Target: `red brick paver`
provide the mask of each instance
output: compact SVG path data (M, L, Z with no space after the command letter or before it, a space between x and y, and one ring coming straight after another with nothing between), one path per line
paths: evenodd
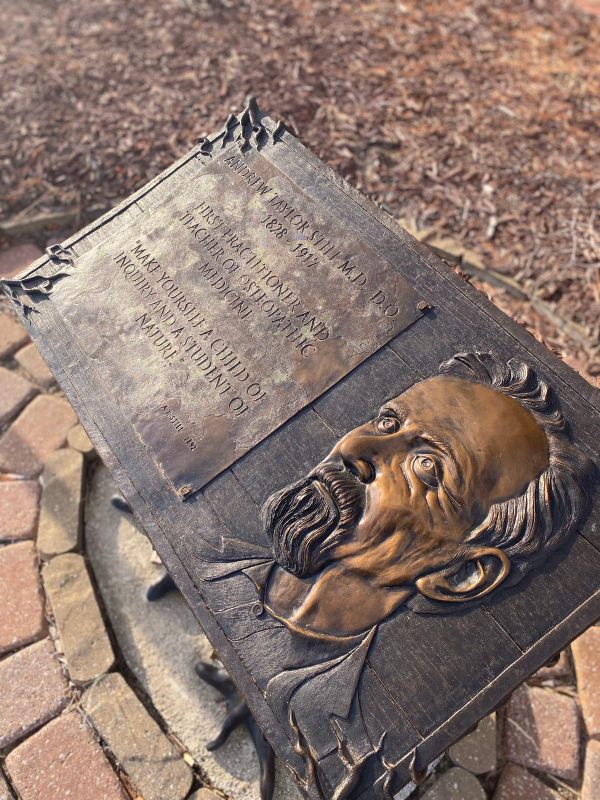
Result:
M561 800L560 795L526 770L514 764L508 764L502 772L493 800Z
M20 542L0 548L0 594L1 602L0 625L0 654L12 651L44 636L46 631L43 602L35 549L32 542Z
M16 373L12 371L0 366L0 429L4 427L8 422L14 418L23 407L37 392L37 388L27 380Z
M30 343L25 347L18 351L15 357L20 366L26 371L35 383L44 389L48 389L55 384L54 376L48 367L34 344Z
M22 800L64 800L69 797L75 800L127 800L127 795L106 758L102 749L79 713L75 711L66 714L51 722L8 755L6 762L7 770Z
M600 737L600 625L591 628L571 644L575 667L578 687L586 729L589 737Z
M581 800L598 800L600 797L600 741L590 740L587 746L585 761L584 776L582 789Z
M68 700L68 685L53 646L50 640L43 640L24 649L0 661L0 750L14 743L51 719L63 709Z
M18 321L8 314L0 313L0 359L4 359L13 353L28 341L28 334Z
M0 277L9 278L16 275L42 255L41 249L32 244L23 244L11 247L4 250L0 251Z
M68 430L77 423L77 417L69 404L63 397L43 395L34 399L12 424L0 441L0 472L12 473L29 477L35 477L42 470L42 463L47 456L65 443Z
M577 780L579 772L580 737L579 709L575 700L555 691L534 687L522 686L514 692L507 706L505 733L505 752L508 760L526 767L547 772L573 781Z
M34 538L38 519L41 488L37 481L27 480L0 480L0 542L11 541Z

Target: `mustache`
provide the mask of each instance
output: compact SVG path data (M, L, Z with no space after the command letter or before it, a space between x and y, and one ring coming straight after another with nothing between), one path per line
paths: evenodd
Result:
M263 507L263 524L272 541L275 560L284 568L298 577L306 577L319 571L331 560L333 551L345 538L348 532L358 520L364 508L365 496L365 487L356 476L349 472L340 460L324 461L307 476L270 496Z

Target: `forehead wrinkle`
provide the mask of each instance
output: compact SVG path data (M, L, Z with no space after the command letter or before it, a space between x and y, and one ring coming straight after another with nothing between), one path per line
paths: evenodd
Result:
M445 437L430 433L429 430L423 428L419 431L418 421L413 419L409 419L410 415L408 410L401 400L401 395L387 402L382 408L382 412L386 409L391 409L397 416L405 429L410 424L410 431L411 437L418 438L422 438L444 454L458 485L457 489L462 490L464 486L464 473L461 460L458 456L456 450ZM468 458L467 452L461 452L462 455ZM405 435L408 431L404 430Z

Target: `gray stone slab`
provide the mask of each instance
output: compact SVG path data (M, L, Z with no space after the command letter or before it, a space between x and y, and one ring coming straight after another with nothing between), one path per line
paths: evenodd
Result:
M113 508L110 501L116 489L106 469L99 465L91 483L86 510L86 549L114 631L125 660L168 727L184 745L215 788L236 800L260 800L258 784L258 765L250 738L244 730L236 730L222 749L210 754L205 743L214 737L225 714L225 707L218 692L200 681L194 671L194 664L201 659L210 660L212 648L182 597L173 592L154 604L145 600L146 587L160 575L160 569L152 560L152 547L146 537L136 529L129 516ZM301 796L282 764L278 764L275 800L300 800Z
M145 800L183 800L191 788L193 777L190 767L186 765L181 755L157 724L120 674L115 673L102 677L87 690L82 699L82 706L94 726Z
M101 614L84 560L80 555L69 553L56 557L43 568L44 586L49 597L59 633L61 647L66 659L68 671L73 683L84 684L100 676L112 668L114 661L114 653Z
M82 498L84 459L80 452L67 448L52 453L45 462L42 479L43 490L38 532L37 547L43 558L48 558L74 550L79 546L82 516Z
M449 755L454 764L464 768L477 775L483 774L497 768L497 735L496 714L491 714L482 720L474 731L448 749Z
M487 796L482 786L474 775L461 768L455 767L444 773L426 793L423 797L423 800L486 800Z

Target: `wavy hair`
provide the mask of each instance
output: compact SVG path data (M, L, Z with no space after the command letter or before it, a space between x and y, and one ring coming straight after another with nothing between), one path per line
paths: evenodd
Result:
M511 572L502 586L514 585L569 540L588 512L591 500L591 489L596 470L594 464L569 438L568 425L557 404L550 387L524 362L515 358L505 363L492 353L460 353L440 365L439 373L483 384L516 400L532 414L546 434L549 451L548 467L527 485L520 495L492 505L483 521L471 530L451 561L456 562L467 559L472 544L501 548L511 559ZM416 611L432 611L442 606L417 596L409 605Z

